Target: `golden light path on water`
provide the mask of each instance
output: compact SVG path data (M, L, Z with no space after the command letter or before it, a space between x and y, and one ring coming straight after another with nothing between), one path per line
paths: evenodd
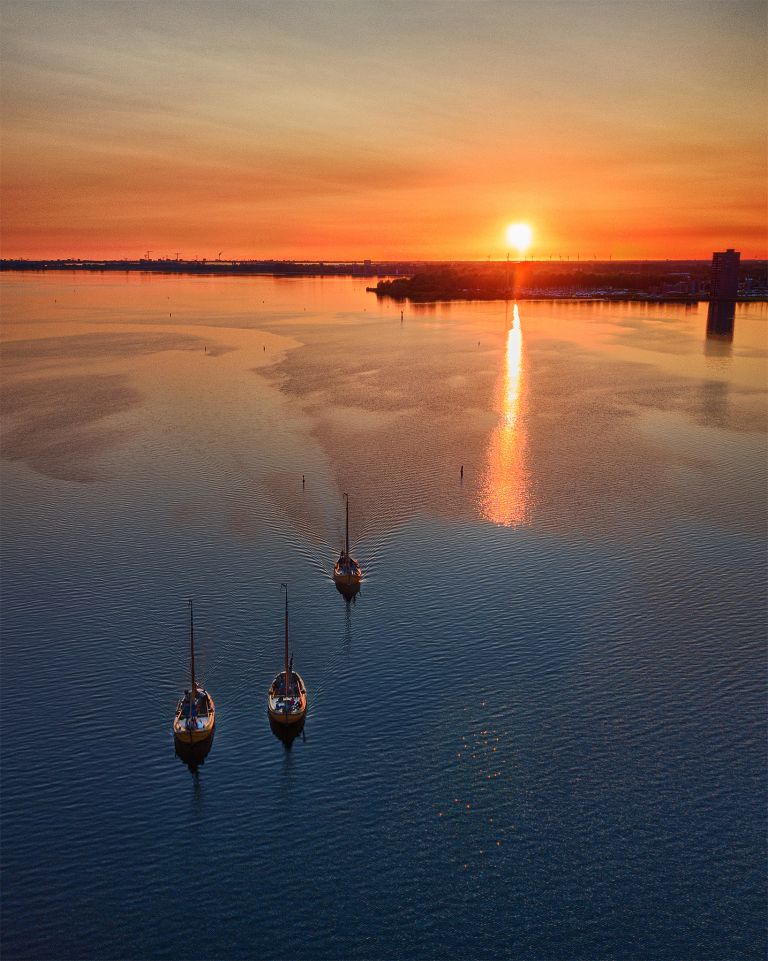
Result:
M507 333L504 369L499 382L497 408L501 419L493 433L488 450L488 460L482 497L482 514L491 522L505 526L518 526L526 521L528 510L527 474L525 464L525 426L521 400L523 382L523 339L518 306L514 304L512 324Z

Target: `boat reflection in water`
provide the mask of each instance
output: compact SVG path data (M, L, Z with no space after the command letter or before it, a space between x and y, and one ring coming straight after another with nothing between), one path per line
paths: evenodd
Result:
M284 745L287 750L290 750L294 740L302 734L304 729L305 717L302 717L300 721L291 725L282 724L277 722L270 716L269 721L271 731Z
M190 743L174 738L175 754L192 772L196 771L204 762L211 749L215 735L214 734L202 741Z
M348 605L354 602L360 591L360 584L359 582L348 584L343 583L338 580L333 580L338 591L344 598Z
M488 459L481 500L481 514L494 523L505 526L518 526L525 522L528 512L527 473L525 465L525 433L522 413L523 363L523 340L518 307L516 302L513 307L513 319L507 333L504 367L499 383L496 407L500 415L500 421L491 438L488 450Z

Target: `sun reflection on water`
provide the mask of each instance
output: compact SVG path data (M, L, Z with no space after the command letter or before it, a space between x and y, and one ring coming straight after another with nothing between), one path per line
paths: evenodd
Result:
M525 426L521 408L524 366L523 361L523 339L518 307L516 303L513 308L513 320L507 334L504 369L500 378L497 406L500 416L500 422L494 431L489 444L487 466L482 497L481 514L494 523L506 526L518 526L526 522L528 511L528 481L525 463Z

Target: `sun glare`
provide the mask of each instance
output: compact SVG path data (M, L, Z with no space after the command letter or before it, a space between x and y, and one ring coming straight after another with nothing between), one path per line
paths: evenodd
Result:
M532 229L527 223L515 223L508 226L506 232L506 239L508 245L515 248L522 258L530 245L532 238Z

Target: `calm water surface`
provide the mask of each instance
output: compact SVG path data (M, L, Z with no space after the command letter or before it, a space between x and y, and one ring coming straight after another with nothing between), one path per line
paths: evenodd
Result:
M766 306L739 307L732 341L705 339L706 308L537 302L406 306L377 301L362 281L72 275L3 275L2 620L2 952L7 959L257 958L349 959L508 958L518 961L716 961L765 957L766 853ZM186 600L195 597L202 671L219 709L214 747L195 771L175 755L169 726L187 671ZM288 749L269 731L265 692L281 663L281 580L290 582L295 663L309 685L310 708L304 732ZM347 605L329 577L343 534L343 490L350 492L353 546L367 573L361 593Z

